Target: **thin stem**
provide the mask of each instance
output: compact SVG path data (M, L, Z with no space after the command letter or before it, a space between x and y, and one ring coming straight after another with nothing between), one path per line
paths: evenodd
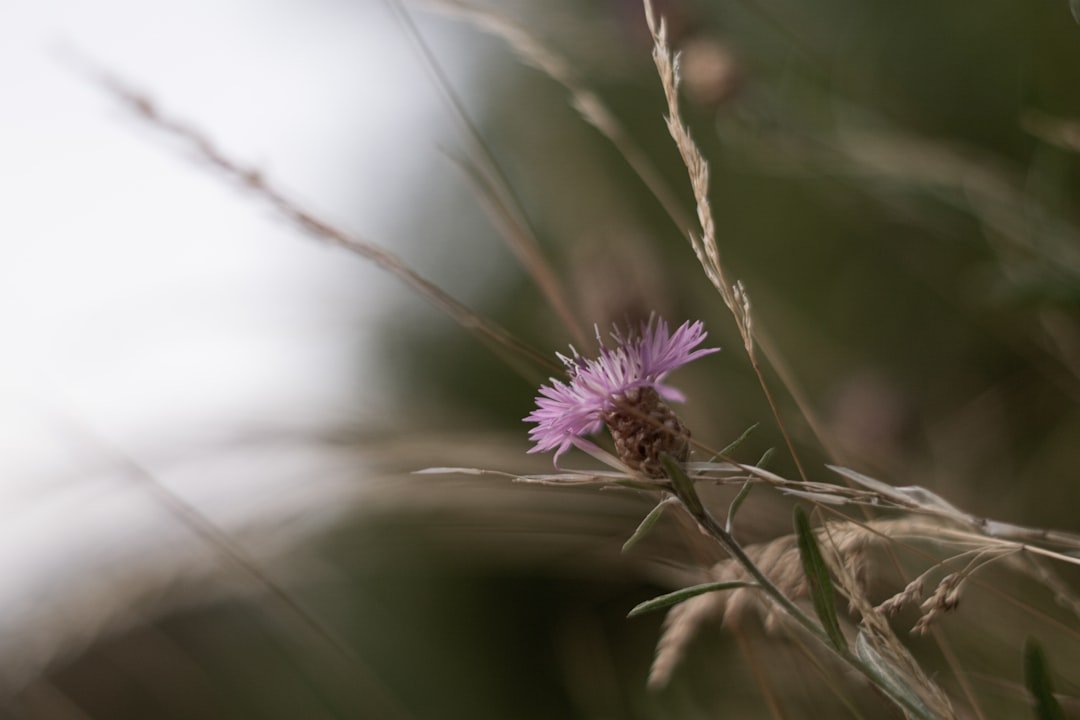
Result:
M858 671L891 700L914 717L933 719L933 715L927 715L927 711L878 682L871 668L847 648L839 648L834 645L823 627L796 604L768 578L728 531L707 511L700 499L693 483L679 467L672 467L672 463L665 462L672 485L672 491L703 531L719 543L743 568L758 584L765 593L782 608L784 612L850 666Z
M707 533L721 544L724 548L754 579L770 597L782 607L786 613L825 644L831 646L831 641L822 626L807 614L778 588L760 569L731 535L706 511L702 516L695 515L694 518Z
M541 251L534 229L528 219L520 201L513 193L511 183L479 129L469 116L462 102L434 53L423 37L402 0L386 0L386 4L417 51L424 68L465 138L473 161L493 200L492 219L503 230L508 246L517 256L545 298L576 342L583 346L588 338L568 302L564 291L554 270Z
M779 704L775 690L769 683L768 676L762 669L761 664L754 654L752 645L747 639L742 631L737 626L733 631L739 649L747 661L747 665L755 681L760 689L771 716L778 720L783 720L784 716Z
M159 129L186 142L197 155L270 205L295 224L316 238L330 245L345 249L367 260L394 277L426 299L468 331L492 345L548 371L557 372L563 369L540 353L521 342L510 332L493 321L477 314L409 266L400 257L360 236L325 221L295 202L277 187L256 168L235 161L198 130L164 113L150 98L108 75L89 68L104 87L125 103L137 116Z
M802 482L808 482L808 478L785 424L781 418L779 409L774 399L752 348L748 348L749 358L753 369L776 421L788 451L793 460Z

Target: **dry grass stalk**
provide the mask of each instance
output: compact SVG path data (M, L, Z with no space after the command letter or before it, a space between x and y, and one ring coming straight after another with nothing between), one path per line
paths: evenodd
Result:
M402 282L441 310L466 330L519 358L524 358L547 371L556 372L561 369L544 355L523 344L504 328L473 311L413 269L400 257L380 246L323 220L294 201L267 180L261 171L235 161L198 130L165 114L152 99L115 79L99 73L97 78L111 93L123 101L139 117L153 126L187 142L201 158L271 205L305 231L319 240L350 251L370 261Z
M1080 600L1076 596L1075 592L1041 557L1037 557L1025 551L1010 557L1011 564L1025 572L1034 578L1053 593L1055 602L1060 606L1068 610L1076 617L1080 619Z
M644 0L646 19L654 41L653 57L664 92L668 110L667 126L688 172L697 212L700 234L689 233L691 244L706 274L735 318L745 342L747 330L742 321L742 310L727 279L720 259L714 222L708 197L709 187L709 174L708 165L681 117L678 96L679 76L678 61L668 44L666 25L662 18L657 19L650 0Z
M838 591L848 598L850 611L860 619L856 642L857 649L860 642L890 668L890 674L918 696L925 707L933 711L936 718L955 718L956 714L947 695L923 670L906 646L899 640L884 614L872 605L865 592L866 551L871 541L895 538L914 531L921 535L925 532L924 524L904 519L900 519L872 524L838 523L827 524L818 531L823 536L822 549L834 577ZM849 549L851 541L846 535L853 530L846 525L853 525L865 534L864 541Z
M690 645L705 623L718 617L723 617L727 601L727 594L719 592L703 594L675 606L670 610L665 618L648 679L649 688L658 689L666 687Z
M429 0L418 3L436 10L463 18L480 30L503 39L526 65L537 69L562 86L569 94L571 106L580 114L582 118L611 142L662 206L678 227L685 228L691 224L692 219L643 149L635 141L616 116L596 93L582 82L572 63L549 47L527 29L503 15L476 6L464 0Z
M581 81L570 62L546 45L527 29L504 16L461 0L416 0L417 4L463 18L479 29L504 40L518 55L525 64L541 71L566 89L572 105L584 119L612 143L680 229L684 230L694 224L673 191L645 153L598 95ZM735 317L740 336L771 405L775 406L756 361L754 331L751 321L749 296L742 284L728 285L720 259L711 209L708 200L708 165L681 119L678 106L679 67L668 46L663 22L655 23L651 4L645 2L646 16L652 30L655 44L654 53L669 108L668 125L690 174L701 231L700 236L690 232L691 245L704 270ZM829 439L805 395L773 346L762 337L762 350L790 393L814 432L826 447L830 447ZM795 457L801 479L807 479L800 461ZM785 428L779 423L790 451L792 447Z
M961 570L947 574L939 580L931 596L919 605L921 616L911 631L916 634L925 634L940 614L956 609L959 603L960 593L963 583L978 570L995 561L1017 557L1020 549L997 545L987 545L948 559L930 568L908 584L903 590L882 603L876 608L877 612L890 616L894 615L903 607L914 604L922 598L923 588L929 576L941 567L962 557L972 556Z
M1059 148L1080 154L1080 121L1053 117L1036 111L1032 111L1025 114L1021 119L1021 123L1024 129L1036 137Z
M584 345L586 335L577 315L571 308L561 282L550 263L542 252L536 235L521 204L512 191L509 181L478 129L472 121L441 67L435 55L427 44L401 0L385 0L407 36L414 44L433 83L445 102L451 116L457 123L469 147L470 158L475 165L468 174L483 204L507 245L517 258L575 341Z
M898 613L902 608L920 601L923 595L923 576L921 575L912 581L901 591L879 604L877 608L879 612L891 617Z
M722 619L725 626L739 626L756 613L770 632L790 625L784 620L788 617L756 588L740 588L731 591L709 593L695 597L675 607L669 613L650 674L650 684L657 687L665 685L684 655L689 643L706 620ZM913 530L916 524L906 520L885 520L863 526L855 523L838 521L819 529L818 534L833 550L833 562L851 568L852 577L861 577L864 572L866 550L883 536L896 536ZM807 586L795 535L784 535L769 542L746 546L745 552L785 595L793 599L806 599ZM722 581L748 580L749 576L740 564L730 559L714 565L702 581Z
M272 576L257 557L233 536L125 451L109 442L87 425L79 423L69 427L96 448L133 486L145 491L154 501L211 551L220 567L265 596L298 638L309 641L329 653L337 672L349 679L363 707L387 718L406 718L407 713L398 700L381 681L365 659L355 652L354 648ZM123 585L138 587L140 582L148 583L116 618L100 617L86 627L72 629L59 648L53 649L42 643L24 653L32 662L16 671L21 676L44 670L49 664L83 649L108 632L122 631L141 621L140 606L151 606L162 598L163 587L155 587L152 580L120 573ZM109 607L115 600L115 589L109 587L106 579L88 599L79 597L79 605ZM178 583L185 573L213 578L206 570L180 569L165 582ZM29 677L19 677L12 687L3 686L13 681L7 676L0 677L0 696L20 687Z
M934 592L929 598L920 605L920 609L923 613L912 630L915 634L925 634L929 629L930 624L941 614L956 609L959 603L960 591L965 576L960 573L951 573L942 578Z
M924 537L928 528L923 521L906 519L872 521L866 524L844 521L830 522L818 529L819 544L830 567L839 593L848 599L850 610L859 620L859 634L919 696L927 707L934 708L941 718L955 716L947 696L924 672L892 630L881 608L875 608L868 600L864 591L868 549L885 540L908 536ZM792 628L788 616L756 588L740 588L729 592L717 592L698 596L676 607L669 613L650 674L650 686L662 687L668 683L692 640L707 620L722 619L725 626L739 626L755 614L761 618L767 631ZM807 586L795 535L786 535L769 542L747 547L745 552L788 598L807 599ZM708 580L723 581L748 579L745 570L732 559L713 566ZM955 607L956 586L946 583L932 607ZM912 584L904 592L915 595L919 590Z

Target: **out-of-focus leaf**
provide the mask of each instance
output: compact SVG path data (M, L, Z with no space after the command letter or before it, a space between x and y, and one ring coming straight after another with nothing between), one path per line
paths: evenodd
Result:
M855 653L869 669L875 681L892 695L903 699L911 710L905 709L905 713L910 717L913 713L924 720L936 720L941 717L951 717L934 711L927 704L913 689L917 684L895 664L888 661L875 647L866 631L860 630L855 639Z
M794 521L799 550L804 572L807 578L809 590L816 612L831 642L841 652L847 652L847 644L839 625L835 604L834 591L828 568L822 555L805 510L797 505L794 511Z
M646 516L639 525L635 531L622 547L622 552L626 552L640 541L653 527L662 515L667 505L671 504L674 499L669 497L657 504Z
M755 583L743 581L729 581L702 584L686 588L653 598L636 605L628 614L628 619L645 613L680 603L692 598L706 593L748 587L758 587Z
M1037 641L1029 637L1025 643L1023 660L1025 684L1034 703L1035 717L1039 720L1064 720L1065 716L1063 710L1053 694L1053 687L1043 652Z

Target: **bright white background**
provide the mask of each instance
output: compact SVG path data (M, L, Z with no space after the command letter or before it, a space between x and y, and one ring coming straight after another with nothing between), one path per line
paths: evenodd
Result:
M395 190L405 190L410 172L437 155L431 127L443 114L404 38L380 2L310 2L253 0L161 2L9 2L0 5L0 238L3 256L0 260L0 374L5 390L79 413L120 442L163 423L173 428L220 421L235 412L278 411L334 398L342 372L357 373L355 347L339 348L335 341L355 342L358 315L378 312L381 278L354 260L314 244L158 133L135 120L81 72L79 54L144 90L169 112L195 125L242 162L254 163L310 207L382 242L392 242Z
M356 481L350 462L279 444L255 453L192 462L184 448L260 428L302 428L337 422L369 422L381 414L378 371L365 347L396 283L342 251L327 248L306 237L157 131L142 124L82 72L84 59L142 89L172 115L195 125L240 161L254 164L306 205L380 243L395 244L395 217L408 210L410 179L439 162L449 123L408 42L381 1L373 0L179 0L152 2L133 0L5 0L0 6L0 572L0 642L21 641L26 671L55 654L69 625L104 623L155 586L206 562L206 549L117 468L119 455L133 457L229 531L237 532L325 506ZM465 52L435 38L442 59L467 77Z

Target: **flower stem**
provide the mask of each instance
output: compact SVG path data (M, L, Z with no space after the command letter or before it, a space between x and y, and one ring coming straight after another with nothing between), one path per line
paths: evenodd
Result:
M859 657L848 648L835 646L823 626L809 615L786 595L770 580L726 529L708 512L696 491L696 487L681 466L668 456L663 456L663 462L672 483L673 493L702 530L720 544L730 556L738 562L768 596L782 608L784 612L841 659L864 676L911 717L936 720L935 716L927 713L926 708L918 706L907 697L893 691L880 682L871 668Z

